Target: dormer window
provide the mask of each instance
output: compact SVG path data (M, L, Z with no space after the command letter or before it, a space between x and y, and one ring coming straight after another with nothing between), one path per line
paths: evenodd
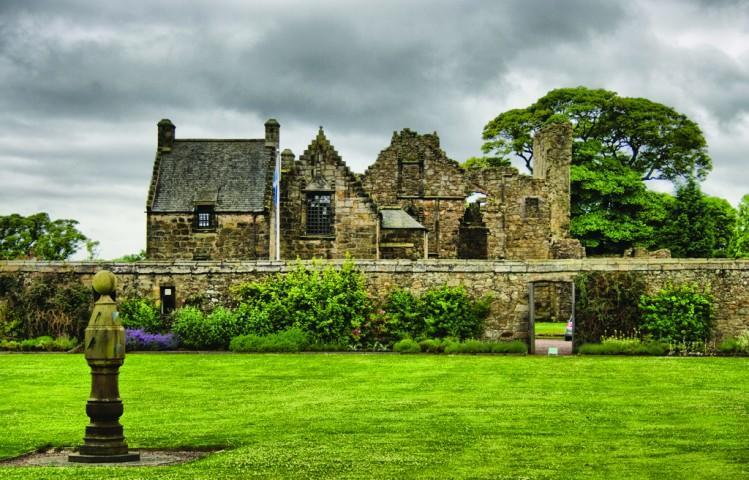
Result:
M197 205L195 211L195 228L198 230L212 230L216 228L216 218L214 209L214 205Z

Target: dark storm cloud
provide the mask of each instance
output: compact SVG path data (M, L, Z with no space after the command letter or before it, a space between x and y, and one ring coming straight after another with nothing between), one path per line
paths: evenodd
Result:
M34 115L53 114L87 117L103 114L117 118L180 106L218 107L261 112L265 116L290 115L299 120L360 127L390 125L395 111L405 112L405 122L435 113L427 105L483 88L488 82L498 82L509 61L522 55L523 50L548 42L586 42L590 32L614 29L624 17L620 7L582 0L555 7L535 2L408 3L405 7L361 8L323 4L311 10L303 5L278 13L272 7L232 8L224 12L206 4L191 4L193 10L150 6L148 16L134 16L131 2L92 9L88 2L48 2L3 17L0 55L6 67L0 92L1 107ZM244 44L227 42L233 29L243 28L236 18L246 19L245 29L259 33Z

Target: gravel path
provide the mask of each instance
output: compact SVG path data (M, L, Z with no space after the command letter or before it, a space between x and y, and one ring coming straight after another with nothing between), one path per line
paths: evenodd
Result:
M572 355L572 342L570 341L546 339L536 339L535 342L536 355L547 355L549 347L556 347L558 350L558 355Z

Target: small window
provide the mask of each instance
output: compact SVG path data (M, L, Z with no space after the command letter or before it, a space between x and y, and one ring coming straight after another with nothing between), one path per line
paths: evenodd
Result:
M195 225L196 229L201 230L205 230L214 229L216 226L216 219L214 209L214 207L210 205L200 205L196 207L195 220Z
M309 235L331 235L333 232L333 224L332 195L329 193L316 193L307 193L306 226L306 233Z
M169 314L175 309L176 303L175 290L173 286L161 286L160 289L161 293L160 297L161 301L161 314Z
M540 201L538 197L526 197L525 199L524 218L540 218Z

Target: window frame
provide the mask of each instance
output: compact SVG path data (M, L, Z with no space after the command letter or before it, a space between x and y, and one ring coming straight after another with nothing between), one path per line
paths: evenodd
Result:
M217 226L217 219L214 205L200 204L195 206L193 226L196 231L214 231ZM202 216L207 216L207 222L202 221Z
M333 237L335 234L335 223L334 192L330 191L309 191L305 193L305 204L304 211L305 215L304 222L304 228L305 236L322 237ZM313 201L317 198L319 203L314 207L318 210L325 209L325 205L318 200L324 197L328 197L327 206L328 210L327 214L320 212L313 211Z

